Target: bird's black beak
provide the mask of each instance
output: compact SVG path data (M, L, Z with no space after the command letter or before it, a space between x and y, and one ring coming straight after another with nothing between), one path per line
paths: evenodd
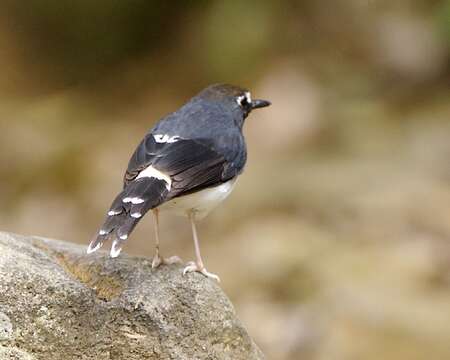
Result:
M258 99L254 99L256 100L252 100L251 105L252 110L254 109L266 107L272 104L270 102L266 100Z

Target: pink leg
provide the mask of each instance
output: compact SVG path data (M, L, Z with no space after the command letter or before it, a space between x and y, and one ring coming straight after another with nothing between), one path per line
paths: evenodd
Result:
M153 258L152 264L152 268L157 268L159 265L164 264L171 265L169 264L180 263L181 259L177 256L173 256L167 259L164 259L164 258L160 256L160 252L159 245L160 247L159 228L159 210L157 209L153 209L152 212L154 221L155 237L155 254Z
M192 210L188 213L189 221L190 219L192 229L194 244L196 259L196 261L188 263L183 272L184 276L186 273L195 271L201 273L207 277L214 279L220 283L220 278L216 275L208 272L204 266L201 256L199 242L195 222L195 214Z

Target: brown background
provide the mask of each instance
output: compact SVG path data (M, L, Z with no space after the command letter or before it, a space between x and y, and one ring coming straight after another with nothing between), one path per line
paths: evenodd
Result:
M253 337L270 359L449 359L450 351L450 1L307 0L303 1L194 1L190 2L135 0L131 1L1 0L0 9L0 230L58 238L85 244L95 234L115 193L119 190L128 158L143 135L161 116L174 110L209 83L227 82L251 88L253 96L271 99L273 106L251 115L245 127L249 151L248 165L229 200L199 226L202 248L208 269L222 276L222 285ZM178 254L186 261L194 257L190 232L186 219L162 217L162 251L167 255ZM153 256L153 236L151 218L143 220L125 247L126 253Z

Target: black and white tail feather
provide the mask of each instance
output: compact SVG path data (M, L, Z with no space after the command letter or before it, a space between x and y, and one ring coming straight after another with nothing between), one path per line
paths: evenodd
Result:
M162 202L169 191L167 182L158 178L148 177L143 177L132 182L119 193L113 202L108 212L104 223L95 239L91 242L88 249L88 253L94 252L100 248L105 241L112 239L112 245L110 255L112 257L117 257L120 253L123 243L128 237L142 217L149 210L157 206Z

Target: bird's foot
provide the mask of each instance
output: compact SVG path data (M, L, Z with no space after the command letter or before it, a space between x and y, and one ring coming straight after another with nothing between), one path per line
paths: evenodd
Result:
M183 275L185 275L190 272L198 272L209 278L211 278L217 281L218 282L220 282L220 277L212 273L209 273L203 265L200 265L195 262L192 261L187 264L183 271Z
M176 256L172 256L168 258L164 258L159 255L160 254L155 254L155 256L153 258L152 265L152 269L154 269L160 266L161 264L168 265L179 263L183 262L182 261L180 257Z

